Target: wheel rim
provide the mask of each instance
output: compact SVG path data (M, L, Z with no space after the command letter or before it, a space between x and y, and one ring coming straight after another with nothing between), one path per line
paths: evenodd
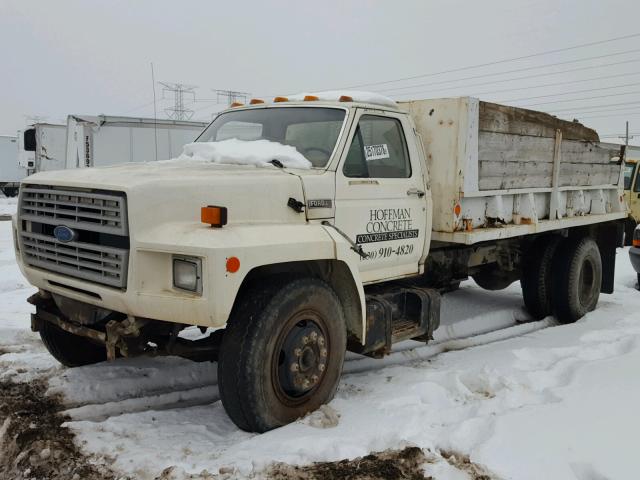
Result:
M592 299L594 294L595 278L595 267L592 261L588 258L584 260L579 277L579 300L582 305L588 305Z
M290 406L294 406L302 404L310 398L321 384L325 374L330 353L330 347L325 322L317 312L310 310L306 310L298 313L285 322L285 326L281 330L278 337L272 360L272 377L276 392L282 402Z

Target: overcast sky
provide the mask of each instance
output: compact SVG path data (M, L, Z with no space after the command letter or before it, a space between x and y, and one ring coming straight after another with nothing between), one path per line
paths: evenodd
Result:
M640 4L637 0L577 1L540 0L520 1L461 0L379 1L180 1L0 0L0 134L13 132L26 124L25 116L35 115L59 122L69 114L124 114L134 116L153 116L153 103L150 61L155 65L156 80L196 85L196 100L185 97L196 119L210 120L212 113L224 106L205 99L215 99L213 88L245 91L261 96L364 85L358 89L379 91L398 99L438 97L471 94L487 100L506 102L580 119L603 135L621 134L628 118L632 133L640 133L640 36L511 61L504 60L640 33ZM158 88L158 112L161 117L173 99ZM640 144L639 134L630 143ZM486 67L466 68L490 62Z

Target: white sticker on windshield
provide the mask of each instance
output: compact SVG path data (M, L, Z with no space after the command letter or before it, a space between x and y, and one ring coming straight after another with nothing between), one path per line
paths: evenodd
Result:
M366 160L369 161L389 158L390 157L387 144L380 144L378 145L364 146L364 151Z

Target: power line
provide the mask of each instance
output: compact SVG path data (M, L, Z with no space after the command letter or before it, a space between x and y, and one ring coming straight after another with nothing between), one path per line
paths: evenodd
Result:
M438 85L467 80L520 72L568 64L597 59L612 57L640 51L640 49L634 49L616 53L587 57L579 59L535 66L490 73L434 82L416 84L408 86L395 87L388 89L376 90L379 92L393 94L393 90L402 90L427 86ZM518 77L475 84L470 86L477 86L516 80L523 78L533 78L542 76L553 75L591 69L593 69L640 61L636 59L617 62L607 64L593 65L555 72L547 72L539 74L522 77Z
M568 95L580 93L590 93L588 92L607 90L618 88L630 87L640 85L640 83L635 83L625 84L621 85L595 88L562 93L541 95L537 96L517 98L518 99L501 100L500 103L507 102L512 102L542 98L546 98L551 97Z
M637 111L640 107L638 106L630 106L626 107L617 109L613 109L607 110L609 109L601 110L592 110L576 112L578 115L591 114L613 113L620 112ZM568 111L571 112L571 110Z
M603 118L615 117L624 116L631 116L640 115L640 111L638 112L627 112L612 114L602 115L588 116L584 117L580 117L580 119L584 119Z
M548 87L593 81L614 78L619 78L622 74L617 74L613 75L603 76L597 77L593 77L586 79L572 80L563 82L559 82L547 84L541 84L523 87L519 87L490 91L481 92L470 94L470 96L475 96L493 94L521 90L526 90L530 89ZM460 87L453 87L441 89L431 90L430 91L448 90L460 88L467 88L470 86L462 86ZM640 71L639 72L625 73L624 76L639 75ZM523 79L532 77L519 77ZM414 92L417 93L426 93L424 92Z
M483 67L495 65L525 59L582 48L638 37L640 33L633 33L635 34L626 35L604 40L592 42L556 49L505 59L446 70L436 72L405 77L383 81L364 83L347 87L340 87L345 89L352 88L357 88L365 86L369 86L380 85L415 79L428 77Z
M494 84L522 80L528 80L534 78L543 77L585 70L631 63L640 62L640 59L632 59L619 62L615 62L607 64L583 67L555 72L547 72L538 74L507 78L507 79L496 80L468 85L451 86L405 93L399 93L396 95L408 95L421 94L438 91L462 88L467 88ZM586 80L577 80L572 82L588 81ZM523 87L526 88L537 88L538 86L533 87ZM618 74L610 77L618 76L622 76ZM609 77L599 77L602 78L611 78Z
M567 85L577 83L582 83L592 81L621 77L620 74L605 76L595 77L584 79L553 83L549 84L545 84L523 87L510 88L510 89L497 90L486 92L480 92L472 94L472 96L485 95L505 92L519 90L526 90L536 88L550 87L554 86ZM625 78L628 76L638 75L640 72L633 72L629 73L624 73Z
M640 104L640 101L636 101L634 102L626 102L610 104L598 105L586 106L571 108L557 109L551 111L555 112L574 112L585 109L598 108L605 108L617 106L630 105Z
M618 96L631 95L640 94L640 91L633 91L635 92L630 92L614 94L610 94L597 96L586 97L574 99L561 100L545 102L520 106L520 107L525 108L541 105L551 104L556 103L561 103L575 101L580 101L594 99L611 97ZM501 103L509 102L507 101L502 101Z

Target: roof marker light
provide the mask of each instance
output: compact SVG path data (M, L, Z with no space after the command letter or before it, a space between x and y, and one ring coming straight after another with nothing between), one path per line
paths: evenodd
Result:
M305 95L304 100L305 101L318 101L319 99L319 97L314 95Z
M282 96L276 96L273 101L275 102L273 103L287 102L290 100L286 97Z
M347 95L341 95L339 99L340 102L352 102L354 101L352 97Z
M249 105L262 104L264 103L264 101L260 99L254 98L255 99L251 99L249 103L251 104Z
M234 108L243 106L244 104L240 102L234 102L230 104L230 108Z

